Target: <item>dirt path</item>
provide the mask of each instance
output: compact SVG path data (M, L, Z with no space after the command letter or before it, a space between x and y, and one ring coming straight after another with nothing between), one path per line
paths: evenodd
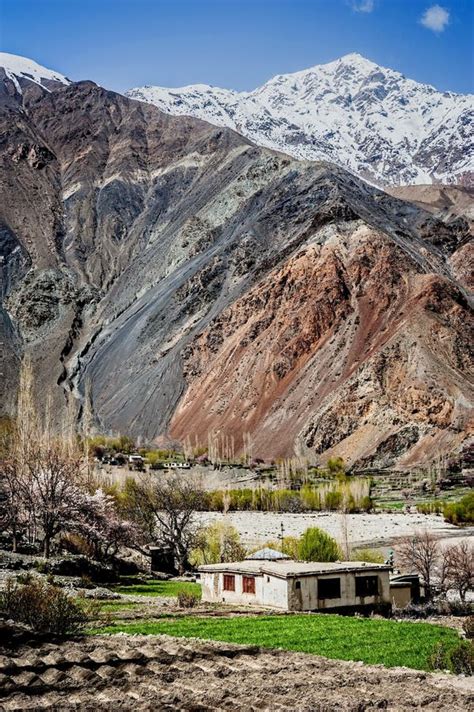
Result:
M474 691L470 680L403 669L393 669L329 660L315 656L279 651L264 651L253 647L170 638L166 636L151 637L118 635L84 639L61 645L47 644L34 648L22 648L14 655L0 657L0 710L44 709L93 711L116 710L204 711L209 710L268 710L357 711L379 709L395 710L462 711L474 708Z

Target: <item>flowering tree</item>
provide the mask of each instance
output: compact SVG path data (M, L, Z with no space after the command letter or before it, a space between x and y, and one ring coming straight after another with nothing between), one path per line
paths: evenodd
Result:
M80 452L73 430L68 437L56 437L51 434L47 408L42 423L34 406L32 372L30 363L25 363L21 370L17 418L7 443L2 449L0 463L0 525L11 532L14 551L20 534L26 533L31 542L42 541L44 557L49 558L53 540L61 533L81 533L90 544L98 558L108 558L114 555L121 544L136 542L139 535L138 527L120 518L116 509L114 499L98 490L91 495L87 456Z
M132 522L121 519L117 511L114 499L111 495L106 495L100 487L91 495L83 492L79 503L77 520L73 523L73 530L84 538L92 548L96 559L106 560L114 557L120 546L133 546L139 544L141 540L141 533L139 527Z

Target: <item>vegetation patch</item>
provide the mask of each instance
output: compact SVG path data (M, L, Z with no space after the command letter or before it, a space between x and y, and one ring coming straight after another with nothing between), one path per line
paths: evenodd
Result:
M201 587L198 583L175 581L166 581L153 579L146 582L137 584L119 586L113 589L118 593L139 596L164 597L176 597L181 593L189 593L201 597Z
M100 633L119 633L154 635L163 634L180 637L205 639L272 648L277 648L315 654L334 659L361 661L368 664L382 664L388 667L401 666L425 670L430 669L430 660L436 647L442 644L445 651L454 650L459 643L458 634L454 630L440 626L423 623L413 623L379 619L364 619L325 614L321 615L280 615L222 618L187 617L149 622L122 624L101 629Z
M118 611L131 609L141 605L143 605L138 602L134 602L121 600L115 600L111 601L98 601L98 606L99 612L114 612Z
M460 525L469 525L474 524L474 491L462 497L459 501L448 503L444 508L444 514L445 520L453 524Z

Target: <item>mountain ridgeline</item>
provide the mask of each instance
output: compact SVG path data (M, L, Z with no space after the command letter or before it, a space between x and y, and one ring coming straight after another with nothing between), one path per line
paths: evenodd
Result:
M299 159L326 160L336 163L376 185L385 186L404 184L453 183L472 186L474 179L474 96L437 91L434 87L416 82L391 69L380 66L357 54L349 54L335 61L294 73L277 76L252 92L237 92L200 84L171 89L154 86L141 87L127 91L129 97L152 103L166 113L192 116L234 129L259 145L281 151Z
M197 440L205 446L210 432L233 436L238 451L250 433L254 455L268 458L304 454L314 461L334 454L365 467L409 467L461 449L468 437L474 395L469 347L473 321L468 299L470 242L469 221L458 214L433 212L380 191L331 163L303 161L256 145L233 130L190 117L174 116L86 81L73 83L10 68L0 75L1 133L0 265L2 280L0 339L3 343L2 410L14 409L19 358L26 353L32 355L39 399L50 393L58 429L71 402L80 419L86 383L90 383L95 426L100 430L125 432L148 439Z

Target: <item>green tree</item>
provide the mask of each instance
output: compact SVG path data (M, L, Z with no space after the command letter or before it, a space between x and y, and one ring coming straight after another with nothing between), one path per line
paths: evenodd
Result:
M322 530L316 527L309 527L302 535L299 543L298 552L300 560L309 561L329 562L336 561L342 558L342 553L337 543L332 537Z
M346 475L346 469L345 464L343 458L339 457L332 457L328 459L326 464L327 470L332 477L336 477L340 479L344 479Z
M246 551L240 541L240 537L238 532L232 525L224 523L216 522L201 529L197 536L196 546L192 551L189 558L190 563L195 566L206 564L223 563L242 560L246 555Z

